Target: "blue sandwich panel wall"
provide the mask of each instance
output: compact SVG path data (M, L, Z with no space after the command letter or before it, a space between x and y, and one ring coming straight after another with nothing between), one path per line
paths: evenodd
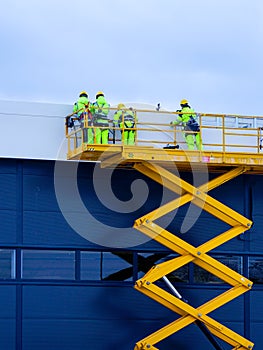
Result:
M81 350L94 348L98 350L133 349L136 342L178 318L176 314L133 289L134 282L156 262L176 256L173 252L153 241L143 239L140 233L132 229L134 220L159 206L164 195L162 187L134 170L113 170L111 182L112 190L118 201L130 201L133 195L131 184L136 180L142 181L148 186L148 196L129 212L118 211L118 203L113 208L98 199L94 183L94 164L82 162L78 167L77 179L80 198L96 220L83 224L90 237L101 236L113 246L98 244L96 240L88 240L76 232L67 220L58 203L54 181L55 161L11 159L0 159L0 215L1 223L0 248L0 349L5 350L60 349ZM263 349L262 331L263 323L262 304L263 296L262 209L262 177L258 175L242 175L212 191L210 195L252 220L254 224L250 231L215 249L211 254L247 277L251 274L255 281L252 290L211 313L210 316L254 342L256 349ZM228 226L206 212L196 212L187 205L157 222L183 239L196 246L227 230ZM192 264L177 275L171 275L178 290L195 308L227 290L229 286L202 272ZM155 345L161 350L176 349L191 350L194 342L196 350L215 349L196 325L193 324ZM59 181L69 184L71 162L63 162L65 170ZM95 171L99 185L107 182L108 172L104 169ZM67 188L64 197L73 206L68 208L68 212L77 210L73 199L67 197ZM188 232L184 232L185 219L188 215L192 223ZM174 199L174 195L168 191L165 195L166 200ZM191 174L181 174L182 178L191 182ZM118 229L118 233L108 233L105 227ZM76 212L80 219L83 213ZM142 194L147 193L142 187ZM210 178L217 176L211 173ZM223 344L226 350L228 345Z
M1 307L0 310L0 349L16 349L16 291L16 287L8 285L1 285L0 292Z

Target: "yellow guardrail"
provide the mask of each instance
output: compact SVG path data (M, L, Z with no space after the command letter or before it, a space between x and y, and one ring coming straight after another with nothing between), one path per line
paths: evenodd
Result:
M207 151L233 152L250 153L261 153L263 142L263 137L262 133L263 127L263 116L247 116L206 113L196 113L198 122L200 126L200 134L202 142L202 150ZM181 125L171 127L170 122L175 120L180 112L175 112L148 110L138 109L134 110L137 120L132 128L126 128L122 122L122 127L113 123L116 108L110 108L108 119L109 126L99 126L100 130L109 129L109 133L108 144L124 144L124 131L133 130L135 133L135 138L134 145L142 146L144 145L162 148L166 146L183 149L187 149L187 145L184 137L185 132ZM66 121L70 119L74 121L74 126L70 128L66 123L65 128L65 133L68 140L68 150L71 151L79 147L89 140L84 140L84 131L91 129L94 136L92 144L97 144L95 129L99 127L94 125L89 118L90 114L87 110L81 123L77 119L76 114L67 115ZM195 132L187 131L187 134L198 134Z

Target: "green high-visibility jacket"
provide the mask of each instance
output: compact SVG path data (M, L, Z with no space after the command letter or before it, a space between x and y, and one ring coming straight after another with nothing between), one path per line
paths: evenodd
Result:
M78 116L80 116L82 114L86 107L88 107L89 103L89 101L87 97L81 96L83 97L80 97L74 105L73 108L73 113L76 113L78 110Z
M91 112L92 114L96 114L101 113L107 116L109 112L109 109L110 105L109 105L104 97L105 96L99 96L96 101L91 107Z
M185 126L190 119L191 115L195 120L196 118L196 114L194 110L190 107L184 107L181 109L181 113L177 115L177 119L171 123L174 125L176 125L181 124Z
M115 112L113 119L113 123L115 124L119 124L123 121L124 121L126 125L127 123L127 127L131 127L134 122L137 122L137 119L135 115L134 111L130 110L119 110Z

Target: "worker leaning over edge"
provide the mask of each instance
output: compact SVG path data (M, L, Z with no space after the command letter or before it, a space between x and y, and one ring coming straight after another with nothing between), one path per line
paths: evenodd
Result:
M181 109L176 112L181 112L178 116L176 120L170 123L172 126L177 125L181 125L183 126L185 141L186 139L187 146L189 150L194 150L195 148L195 143L198 150L202 150L202 145L200 133L200 127L197 121L196 120L196 114L194 110L190 106L187 100L183 99L180 103ZM188 130L191 133L187 133Z
M128 110L126 107L123 103L119 103L117 107L117 111L115 113L113 118L113 122L114 126L118 126L123 129L123 136L122 140L125 145L134 145L135 141L135 130L130 130L130 128L134 128L136 121L137 123L137 118L135 113L132 107L131 106Z
M91 128L87 129L88 128L84 128L84 119L87 112L88 124L90 127L91 125L91 118L90 114L88 110L90 103L88 97L88 93L85 91L81 91L78 99L75 103L73 107L73 113L76 113L81 125L81 127L83 130L83 142L93 143L93 132Z
M109 109L110 105L107 102L102 91L98 91L96 95L96 101L92 104L91 108L91 112L93 116L93 124L95 128L95 143L100 144L108 144L109 128L109 122L108 117Z

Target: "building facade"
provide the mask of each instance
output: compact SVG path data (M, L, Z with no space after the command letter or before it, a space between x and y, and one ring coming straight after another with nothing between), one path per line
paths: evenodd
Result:
M63 127L65 114L70 113L71 106L41 104L0 102L2 120L8 127L11 119L16 126L14 131L7 132L0 140L2 152L0 160L0 215L1 219L0 242L0 349L7 350L81 350L94 348L98 350L133 349L136 342L171 322L179 316L135 290L134 285L152 266L168 260L178 255L133 229L134 221L172 198L173 194L168 191L164 193L160 185L133 169L101 169L97 163L67 161L63 149ZM246 174L238 177L211 191L212 196L254 222L251 229L212 251L210 255L254 282L252 290L208 315L255 343L255 349L263 349L262 331L263 327L263 238L262 233L263 215L262 208L263 188L261 175ZM195 210L187 204L162 219L160 224L194 246L198 246L227 229L227 225L204 211ZM191 263L167 276L182 296L196 307L224 292L229 286L206 271ZM160 350L176 349L187 350L193 348L211 350L215 348L194 323L158 344ZM204 182L215 177L216 173L204 174L197 174L197 181ZM181 172L180 176L188 182L192 182L193 174ZM159 284L165 288L164 282L160 279Z
M0 251L0 313L1 317L0 340L1 349L9 350L54 349L90 349L94 347L101 350L118 348L132 349L137 341L175 319L176 315L133 289L133 284L152 266L176 255L151 240L140 244L140 239L123 243L120 235L111 233L112 247L99 245L83 237L74 231L59 208L54 181L55 161L12 159L1 158L0 163L1 188L0 209L1 220ZM228 266L248 277L255 283L252 290L212 313L212 317L254 342L257 350L263 346L261 334L263 321L262 312L263 276L262 199L262 177L258 175L242 175L212 192L213 196L252 220L254 224L251 230L220 247L211 254ZM79 163L78 176L79 190L83 201L97 220L95 224L86 223L89 234L104 235L100 224L123 230L131 228L135 219L159 205L162 197L162 190L160 186L133 170L117 169L112 177L112 190L121 201L130 200L130 184L137 179L144 180L149 188L149 196L143 205L134 212L121 214L106 207L97 197L92 184L94 163ZM169 276L180 293L196 307L225 290L229 287L205 271L191 264ZM198 245L224 230L224 224L203 211L188 233L179 233L187 210L183 206L169 222L168 229L194 245ZM158 344L160 349L190 349L194 338L196 349L214 349L195 324L193 324ZM188 178L189 174L182 174L182 178ZM106 176L101 169L102 180ZM141 235L134 230L133 235Z

